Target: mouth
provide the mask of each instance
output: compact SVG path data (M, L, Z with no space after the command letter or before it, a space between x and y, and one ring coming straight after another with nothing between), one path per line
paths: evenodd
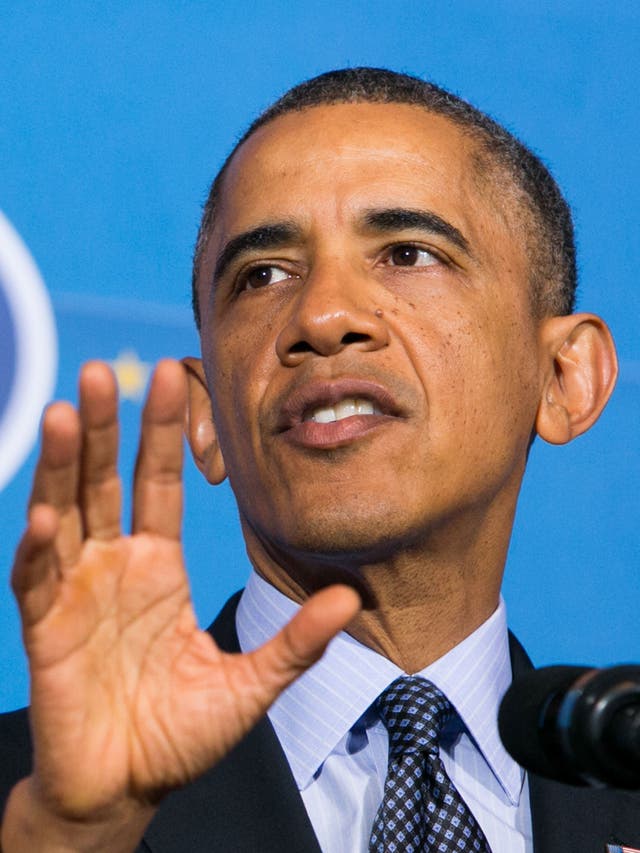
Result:
M328 405L321 405L303 414L302 422L329 423L336 422L357 415L382 415L381 409L372 401L363 397L344 398L332 406Z
M331 381L314 381L293 390L282 407L278 421L278 432L292 443L312 448L329 449L349 444L373 430L402 416L398 405L391 394L383 385L367 380L343 378Z

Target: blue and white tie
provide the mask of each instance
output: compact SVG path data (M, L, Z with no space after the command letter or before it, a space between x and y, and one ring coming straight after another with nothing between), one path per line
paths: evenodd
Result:
M374 821L369 847L370 853L491 853L489 845L480 827L448 776L439 755L438 743L442 729L455 712L446 696L428 680L414 676L403 676L394 681L377 699L376 707L389 733L389 763L383 799Z

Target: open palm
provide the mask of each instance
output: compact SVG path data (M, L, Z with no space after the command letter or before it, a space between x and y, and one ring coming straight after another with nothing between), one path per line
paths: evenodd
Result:
M224 654L196 624L180 544L182 501L182 426L186 402L186 381L181 364L165 360L156 370L144 411L134 489L132 534L121 534L121 489L116 464L118 441L116 387L108 367L99 363L88 364L81 374L79 412L66 402L52 405L44 418L41 456L36 472L28 526L14 564L13 585L20 607L31 672L31 718L34 742L34 774L39 794L51 810L68 819L90 819L126 802L153 804L169 790L186 783L224 756L263 714L281 690L320 655L329 639L351 619L359 606L354 592L338 586L315 595L281 633L257 651L244 655Z

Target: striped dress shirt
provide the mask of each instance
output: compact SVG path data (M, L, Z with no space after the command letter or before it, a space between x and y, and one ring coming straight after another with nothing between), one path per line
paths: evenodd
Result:
M387 770L388 734L371 703L402 672L395 664L342 632L331 642L323 658L291 685L274 704L268 714L287 758L323 853L366 853L374 817L381 802ZM497 709L511 679L505 604L502 600L494 614L459 645L417 674L437 684L457 710L460 719L441 744L441 755L449 775L483 829L494 853L532 853L531 820L526 775L503 748L497 732ZM254 573L250 577L237 610L236 623L241 650L252 650L275 634L300 607Z

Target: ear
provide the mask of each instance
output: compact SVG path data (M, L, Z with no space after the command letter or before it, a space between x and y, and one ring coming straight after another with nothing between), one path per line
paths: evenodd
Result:
M201 359L190 357L182 359L188 379L188 401L184 429L196 465L210 483L216 485L222 482L227 475L217 437L207 383Z
M575 314L567 316L552 317L542 322L541 341L548 366L536 420L537 433L545 440L553 444L564 444L588 430L599 417L610 396L616 381L618 369L616 353L611 333L603 320L593 314Z

